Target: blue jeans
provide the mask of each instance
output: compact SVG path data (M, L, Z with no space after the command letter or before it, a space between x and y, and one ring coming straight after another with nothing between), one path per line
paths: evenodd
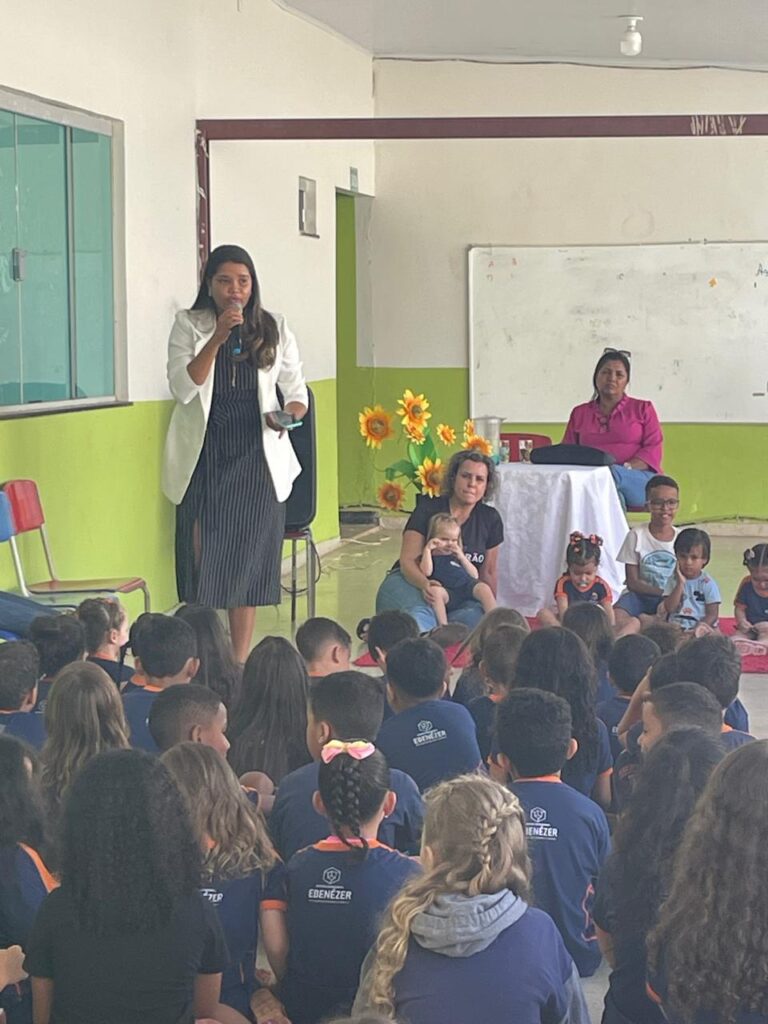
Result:
M401 610L407 612L416 622L420 632L428 632L438 624L433 610L423 599L421 590L409 584L398 569L388 574L380 586L376 599L376 613L388 610ZM464 623L471 629L475 627L483 616L483 609L478 601L470 599L448 613L448 621Z
M0 591L0 630L9 632L25 638L28 634L29 627L34 618L44 615L56 614L57 611L22 596Z
M610 467L622 504L625 509L645 506L646 499L645 494L645 488L647 481L655 475L655 471L630 469L618 465L614 465Z

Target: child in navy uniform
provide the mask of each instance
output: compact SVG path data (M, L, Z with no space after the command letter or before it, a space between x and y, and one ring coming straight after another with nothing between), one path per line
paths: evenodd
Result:
M765 653L768 646L768 543L759 543L744 552L743 564L749 570L749 575L743 579L738 588L734 603L734 611L737 631L733 638L735 643L746 646L746 652Z
M566 552L566 571L557 581L554 593L556 611L547 608L541 609L537 616L542 626L553 626L561 623L566 610L571 604L583 602L595 603L602 606L612 626L614 621L612 592L607 582L598 575L598 570L603 540L593 533L587 537L578 532L573 532L570 536Z
M230 747L226 736L227 724L227 710L217 693L197 683L172 685L158 694L149 712L148 729L159 751L163 752L180 743L189 742L200 743L212 748L225 757Z
M677 624L685 631L693 631L700 636L717 628L721 596L717 583L704 571L710 559L711 545L709 536L705 531L694 528L687 528L680 531L674 540L674 550L677 561L677 569L669 578L665 586L663 599L659 609L659 616Z
M618 737L617 727L628 707L632 694L660 656L660 650L652 640L642 635L628 635L618 639L609 657L608 664L609 677L616 689L616 694L611 699L598 703L596 710L598 718L605 724L609 732L611 744L611 751L615 761L624 749Z
M208 688L218 694L222 702L228 711L233 708L239 695L242 676L242 667L236 662L231 641L216 610L207 605L181 605L174 614L188 624L193 630L197 639L197 654L200 664L193 681L198 685Z
M158 748L149 731L148 718L153 703L159 693L176 683L188 683L195 675L199 666L195 633L187 623L178 618L155 613L146 613L137 620L137 638L141 651L140 666L142 675L146 681L145 686L123 696L125 713L129 726L132 747L156 753Z
M527 905L532 871L526 849L524 816L518 799L503 786L477 773L442 783L428 795L422 851L424 875L409 882L388 908L375 949L365 962L353 1011L360 1013L368 1009L415 1024L578 1024L590 1020L576 969L550 916Z
M484 613L492 610L496 605L495 596L489 585L479 580L478 570L465 555L461 541L461 526L454 516L448 513L438 513L429 520L427 540L420 558L420 567L425 576L440 585L430 590L435 599L432 605L438 625L447 625L447 612L474 598L482 605Z
M291 1024L315 1024L330 1013L348 1013L357 990L361 964L376 938L381 913L403 884L420 869L414 861L380 844L376 838L381 820L393 810L396 797L389 789L389 770L384 756L370 742L330 740L322 749L316 808L327 815L334 833L326 839L292 856L284 871L284 906L288 941L287 967L279 991Z
M260 935L272 970L282 969L282 914L271 901L280 896L279 873L282 867L269 839L261 816L251 805L226 761L210 747L201 743L183 742L167 751L161 759L173 776L187 803L194 830L204 854L204 874L202 894L216 910L224 933L229 959L222 978L221 1001L252 1021L251 999L258 986L255 971L256 954Z
M556 695L533 689L513 690L498 709L497 722L498 760L509 773L511 789L524 807L529 851L533 864L533 883L536 905L552 917L582 977L589 977L596 971L602 959L591 914L596 879L610 851L609 829L605 814L595 803L562 782L561 771L576 745L571 735L571 717L568 704Z
M373 742L381 726L384 700L378 680L359 672L349 671L315 679L310 686L307 716L307 746L314 761L289 774L281 782L269 820L270 831L277 851L286 863L297 851L327 837L328 820L314 808L313 797L318 788L319 766L322 748L332 739L362 738ZM401 770L391 768L389 787L396 797L394 809L380 824L378 838L383 844L407 853L418 852L421 833L423 812L422 799L415 782Z
M573 732L578 747L574 755L563 768L563 781L585 795L590 796L606 810L610 807L613 766L608 729L596 716L593 696L595 689L595 669L584 642L569 630L560 628L545 628L531 633L522 645L516 665L515 684L519 687L535 687L562 696L570 706Z
M678 730L696 728L721 741L722 736L722 711L715 697L703 687L696 683L679 682L670 684L645 695L642 707L642 731L638 738L638 747L644 757L664 735Z
M307 620L297 629L295 640L296 646L306 664L308 676L312 678L349 670L350 666L351 638L348 632L331 618L315 617Z
M616 694L616 690L610 679L608 668L608 661L615 641L613 629L602 605L583 602L570 605L563 616L562 623L563 627L570 630L582 639L592 659L597 675L596 703L612 699Z
M77 617L84 627L87 656L87 660L95 663L105 671L120 689L133 678L134 672L133 668L124 664L122 658L122 649L127 645L129 637L128 622L126 611L117 599L100 597L87 599L78 606Z
M479 668L488 689L487 695L478 697L470 701L468 709L475 722L478 743L484 764L491 752L495 723L496 706L502 701L509 692L514 682L515 669L518 653L528 633L516 626L499 626L486 640Z
M54 616L43 615L34 620L30 627L30 638L39 652L41 678L38 683L36 703L32 713L34 717L25 725L25 732L22 737L38 749L42 748L46 736L44 720L45 706L56 675L65 665L85 659L85 633L82 625L74 614L66 613Z
M39 658L36 648L31 642L21 640L0 644L0 734L16 736L36 747L41 747L45 737L42 717L31 714L36 704L39 672Z
M0 737L0 886L0 947L19 945L26 948L36 914L45 896L57 885L43 861L46 850L44 813L39 784L38 765L31 750L18 739L4 735ZM21 987L12 986L0 991L0 1008L5 1009L8 1024L30 1024L32 1017L31 992L29 982L24 982Z
M445 678L447 670L444 654L438 645L426 638L402 641L389 651L387 659L388 699L396 715L383 723L377 739L377 744L391 766L398 768L412 777L422 793L437 782L477 769L481 763L474 722L466 708L442 699L446 689Z
M693 681L705 687L715 696L723 710L723 730L722 741L728 750L752 741L753 737L749 733L749 719L747 711L738 696L741 671L741 660L737 649L730 639L717 632L690 640L682 645L677 654L678 678L685 681Z
M486 614L462 644L458 654L469 653L471 661L463 670L457 682L451 698L455 702L467 706L475 697L487 695L487 687L479 668L483 655L485 642L500 625L511 625L519 627L527 634L531 630L527 620L514 608L498 607Z

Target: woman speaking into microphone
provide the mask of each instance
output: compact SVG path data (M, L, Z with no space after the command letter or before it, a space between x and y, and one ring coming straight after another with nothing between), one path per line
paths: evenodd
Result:
M170 335L167 373L170 390L176 402L166 440L163 469L163 492L177 506L175 547L177 588L180 600L227 609L236 660L244 662L250 649L256 608L280 602L280 569L286 502L300 468L287 433L307 413L307 391L296 341L282 316L269 313L262 306L254 264L248 252L235 245L217 247L208 258L199 292L191 309L178 312ZM279 385L285 405L282 411L276 390Z

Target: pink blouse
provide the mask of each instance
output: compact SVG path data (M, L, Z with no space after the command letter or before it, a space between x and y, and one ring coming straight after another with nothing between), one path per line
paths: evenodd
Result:
M617 405L607 417L602 413L597 399L575 407L571 413L562 442L593 447L613 455L619 465L636 458L642 460L655 472L661 472L662 448L663 436L656 411L652 402L624 395Z

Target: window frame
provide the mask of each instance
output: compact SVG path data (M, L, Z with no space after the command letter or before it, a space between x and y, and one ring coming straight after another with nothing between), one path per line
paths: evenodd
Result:
M126 311L125 208L124 126L122 121L21 92L0 87L0 108L17 115L32 117L52 122L58 125L97 133L109 137L111 141L112 235L113 336L114 394L90 398L68 398L63 400L0 406L0 420L21 418L61 412L130 405L128 386Z

